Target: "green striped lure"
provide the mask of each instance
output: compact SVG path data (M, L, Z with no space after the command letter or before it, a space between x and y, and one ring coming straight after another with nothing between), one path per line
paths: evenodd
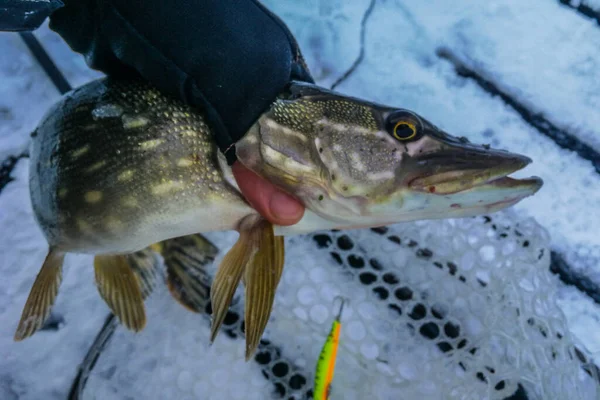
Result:
M341 323L340 321L344 305L344 300L341 299L340 309L333 323L329 334L321 351L317 365L315 376L314 389L314 400L328 400L329 398L331 383L333 379L340 334L341 330Z

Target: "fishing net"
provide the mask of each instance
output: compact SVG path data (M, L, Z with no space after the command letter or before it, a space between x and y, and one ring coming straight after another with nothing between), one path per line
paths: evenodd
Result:
M243 289L239 289L223 330L213 345L209 345L209 317L187 312L172 299L162 284L147 302L149 323L143 332L134 335L119 326L89 375L82 398L213 399L311 399L315 365L338 307L337 295L349 299L344 308L337 365L330 398L335 399L590 399L598 397L596 369L587 364L586 354L578 350L556 301L557 280L549 271L548 235L534 220L518 218L512 210L474 218L408 223L373 229L319 232L311 235L286 238L286 264L270 321L254 359L244 363L243 314ZM208 268L213 277L219 261L236 239L236 233L215 233L206 236L221 249L218 256Z

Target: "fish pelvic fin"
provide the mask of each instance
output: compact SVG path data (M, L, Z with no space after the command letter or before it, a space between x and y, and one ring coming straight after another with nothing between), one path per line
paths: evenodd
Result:
M142 250L124 256L125 257L134 274L139 286L143 300L146 300L152 293L156 285L157 278L161 273L159 260L156 254L151 247L149 247Z
M48 253L32 287L22 313L20 321L14 336L14 341L21 341L32 335L41 328L48 317L57 295L62 279L62 268L65 254L57 251L51 248Z
M146 320L145 310L143 300L142 290L135 274L128 255L96 255L94 261L94 266L96 283L100 294L111 310L128 329L137 332L141 331L145 326Z
M218 252L218 248L201 234L194 234L175 238L161 242L161 251L167 270L167 285L172 296L187 309L193 312L200 313L204 311L209 300L211 278L206 269L207 265L213 262Z
M264 332L270 316L277 286L280 280L284 263L284 236L275 236L272 224L263 220L257 228L258 250L245 269L244 280L246 288L245 306L246 362L250 359L254 353Z
M216 274L211 286L210 294L212 311L211 336L210 341L213 342L218 334L220 327L226 315L234 294L238 286L245 268L255 251L255 232L250 229L242 229L237 241L234 245L224 257L219 266Z

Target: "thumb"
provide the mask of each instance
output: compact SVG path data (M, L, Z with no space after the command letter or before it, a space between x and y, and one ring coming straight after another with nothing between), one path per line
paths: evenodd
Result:
M244 166L240 162L235 162L232 167L232 171L238 185L244 196L249 203L254 208L266 219L274 224L283 226L295 224L301 219L304 213L304 207L298 200L286 193Z

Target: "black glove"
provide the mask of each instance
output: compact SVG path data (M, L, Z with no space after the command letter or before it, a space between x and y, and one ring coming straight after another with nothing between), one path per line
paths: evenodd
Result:
M54 10L64 5L60 0L0 0L0 31L31 31L37 29Z
M84 55L89 66L110 75L139 74L160 89L177 97L187 104L202 109L215 133L215 139L221 151L225 154L230 165L235 161L234 145L293 79L314 83L293 36L283 22L255 0L63 0L65 6L50 15L50 28L60 34L73 50Z

